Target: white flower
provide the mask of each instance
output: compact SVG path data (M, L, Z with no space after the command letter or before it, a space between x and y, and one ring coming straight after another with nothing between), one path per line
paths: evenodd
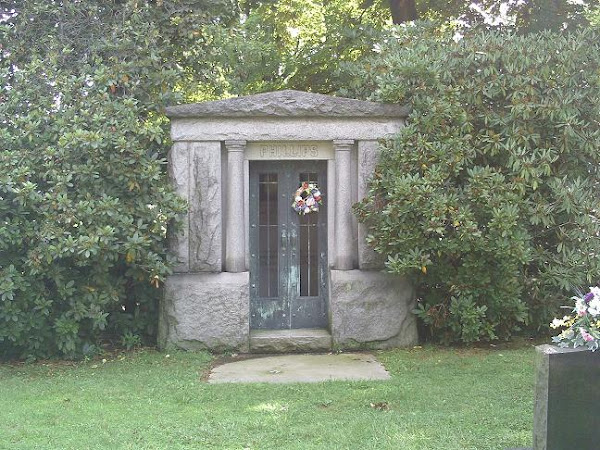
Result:
M588 311L593 317L600 315L600 296L598 296L594 295L594 298L589 302L588 307Z

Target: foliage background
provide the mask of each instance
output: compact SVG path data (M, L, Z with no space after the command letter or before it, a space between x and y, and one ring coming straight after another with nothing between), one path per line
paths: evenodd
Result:
M5 14L0 30L1 121L0 146L0 358L57 356L72 357L95 353L101 336L131 346L144 342L151 343L155 335L157 302L160 285L172 267L165 247L165 229L186 207L173 192L165 177L165 158L168 145L168 124L161 113L165 105L182 101L190 86L211 82L211 67L204 55L211 49L198 30L205 25L228 20L230 4L212 1L108 2L103 1L63 2L28 0L3 4Z
M406 126L395 139L387 141L367 199L356 208L360 218L370 225L370 239L377 250L389 256L387 266L392 272L412 275L419 288L420 301L418 314L438 340L468 342L508 337L524 325L542 330L574 288L597 282L600 271L600 215L598 209L600 153L600 74L598 36L590 30L567 33L548 32L520 35L510 32L475 31L456 41L451 33L434 28L413 27L389 38L378 54L355 68L354 78L364 80L359 89L374 92L377 100L412 104L413 110Z
M124 0L64 2L56 0L19 0L0 3L0 358L78 357L96 352L103 338L129 346L154 342L160 285L172 268L165 242L165 230L186 207L167 183L165 159L170 142L163 106L287 88L413 104L410 126L394 141L388 141L371 199L358 210L373 227L373 244L391 256L389 270L414 275L423 297L420 315L440 339L468 341L509 335L524 323L541 328L567 289L590 280L597 271L596 253L597 131L597 47L592 34L567 35L578 27L589 28L598 22L596 0L577 5L551 0L536 0L505 15L499 1L481 0L475 9L453 0L415 0L416 15L434 21L426 28L391 27L394 0L348 0ZM512 29L515 34L470 35L469 28ZM558 34L517 37L541 29L561 30ZM407 201L420 198L423 210L409 210ZM450 39L466 32L461 45Z

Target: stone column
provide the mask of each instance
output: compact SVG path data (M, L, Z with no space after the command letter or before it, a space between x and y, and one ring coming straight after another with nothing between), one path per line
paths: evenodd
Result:
M227 176L226 235L225 258L225 270L228 272L242 272L246 270L245 263L245 225L244 202L245 198L244 189L244 153L246 146L246 141L240 141L226 140L225 145L227 152Z
M327 161L327 180L326 203L328 206L327 223L328 251L328 268L335 268L336 262L335 218L336 212L335 208L336 202L336 182L335 160L333 158Z
M352 187L351 152L354 142L353 140L334 140L333 143L335 152L336 180L335 213L335 236L336 246L335 269L342 270L349 270L353 269L353 255L354 241L352 233Z

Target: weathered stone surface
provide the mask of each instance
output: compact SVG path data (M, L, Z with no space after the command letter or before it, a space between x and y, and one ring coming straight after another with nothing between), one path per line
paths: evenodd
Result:
M168 173L177 193L185 200L189 200L189 153L187 143L175 142L169 153ZM177 233L169 232L169 244L171 252L176 256L179 263L174 269L175 272L188 272L190 267L189 262L189 213L183 217L181 230Z
M351 154L351 173L350 177L351 193L351 201L353 206L358 200L358 176L357 178L358 170L358 153L357 149L359 141L355 141L355 144L352 149ZM350 210L352 237L352 268L358 268L358 222L355 214Z
M599 448L600 438L600 427L598 422L600 415L600 353L582 349L567 349L549 345L536 346L536 375L534 417L534 434L533 438L535 450L563 450L567 449L592 450Z
M331 335L327 330L319 329L289 329L287 330L252 330L250 334L250 351L253 353L280 353L303 352L324 352L332 350L332 339Z
M192 272L197 271L218 272L222 270L222 230L221 207L221 147L220 142L199 142L190 144L190 160L191 170L189 208L190 232L189 242L190 248L190 268Z
M363 271L357 270L345 271L331 270L330 304L331 316L331 330L335 346L343 348L361 347L382 348L411 346L417 344L416 316L411 312L415 305L414 290L408 281L401 277L375 271Z
M228 349L247 352L249 340L249 307L248 272L234 273L175 274L169 277L165 285L165 293L161 305L159 328L159 347L174 346L185 349L209 349L220 351Z
M347 353L316 355L284 355L246 359L229 363L213 368L208 380L209 383L235 383L258 382L277 383L320 382L336 380L388 380L390 375L371 353Z
M246 183L244 179L244 153L246 145L246 141L233 141L229 140L224 142L227 150L227 172L226 205L226 231L225 260L225 270L229 272L242 272L246 270L246 233L245 226L246 220L245 215Z
M395 134L404 124L404 118L400 117L396 118L366 117L357 121L355 118L333 117L281 118L264 118L254 117L232 118L183 118L172 120L171 134L173 141L217 141L234 140L261 141L276 140L305 141L309 140L326 141L337 139L376 139Z
M368 184L374 172L377 162L379 153L378 142L374 140L368 141L359 141L358 146L358 199L359 201L366 197L368 193ZM381 255L375 252L366 242L366 237L368 233L367 228L363 223L358 223L358 263L359 269L366 270L372 270L383 269L385 258Z
M276 116L291 117L407 117L409 108L395 104L384 104L291 90L284 90L222 100L177 106L167 108L167 115L172 118L189 117L262 117Z
M335 234L336 256L334 267L339 270L351 270L354 266L354 252L356 236L353 234L352 225L353 216L351 206L354 202L352 196L352 172L351 161L354 144L354 140L335 140L334 144L336 167L336 200L334 212L335 214Z
M335 160L329 160L327 163L327 182L326 201L331 211L327 216L327 226L328 234L327 232L328 267L332 267L337 257L335 237L335 216L336 194L336 188L337 176L335 168Z
M300 159L321 160L334 159L335 155L333 148L332 142L324 141L271 141L269 142L249 142L246 147L245 154L245 159L250 160L269 160L273 161L282 160L296 160Z

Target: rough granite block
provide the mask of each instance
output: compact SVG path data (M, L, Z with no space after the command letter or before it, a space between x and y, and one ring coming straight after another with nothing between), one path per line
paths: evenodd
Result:
M334 345L343 348L363 347L374 348L406 347L416 345L418 340L415 315L411 312L415 306L414 288L405 278L383 272L354 270L345 271L331 270L330 299L331 329Z
M175 142L169 153L169 158L168 171L169 177L178 195L189 202L189 157L188 144L185 142ZM182 225L180 230L176 234L169 229L169 243L170 251L176 256L178 263L174 268L175 272L189 272L189 213L186 213L182 220Z
M368 193L368 186L375 169L378 159L379 154L378 143L375 139L367 141L358 141L358 199L359 201L366 197ZM384 268L385 257L377 253L367 244L366 239L368 232L367 228L363 223L358 223L358 261L359 269L366 270L380 270Z
M224 273L173 274L166 281L164 296L161 302L158 343L161 348L173 346L188 350L201 349L209 349L217 351L232 350L248 352L249 344L249 292L248 287L249 277L248 272L234 273Z
M220 142L198 142L190 144L190 181L189 218L190 272L218 272L222 270L222 218L221 195L221 147Z

